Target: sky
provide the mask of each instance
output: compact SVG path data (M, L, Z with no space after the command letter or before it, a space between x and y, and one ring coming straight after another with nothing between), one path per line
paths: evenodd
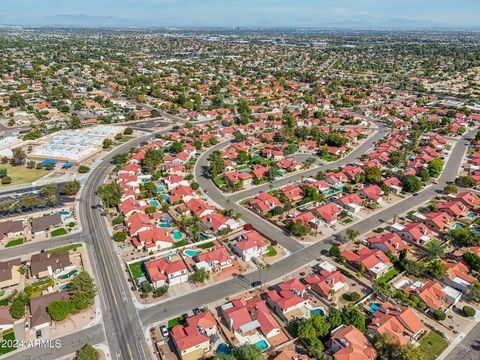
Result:
M480 27L480 0L474 0L0 0L0 24L46 24L75 22L93 25L108 25L183 26L232 26L297 27L321 27L339 23L357 25L363 22L371 24L397 24L405 23L414 26L420 22L435 25Z

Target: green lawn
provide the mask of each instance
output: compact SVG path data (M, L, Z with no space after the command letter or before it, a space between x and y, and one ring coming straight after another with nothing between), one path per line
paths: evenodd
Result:
M5 299L0 300L0 306L4 306L8 305L8 298L3 298Z
M331 162L338 160L338 158L334 156L326 155L322 155L324 156L319 157L323 160Z
M419 348L424 352L427 359L429 360L433 360L437 358L444 351L448 345L447 341L442 337L438 334L432 331L424 336L420 341Z
M12 351L16 350L16 347L12 346L12 347L7 346L9 345L8 340L10 340L12 343L15 339L15 335L13 329L12 331L4 335L3 334L2 340L3 340L8 342L3 343L3 341L2 342L2 346L0 346L0 355L3 355ZM11 344L10 345L14 345L12 344Z
M215 246L216 245L212 242L209 242L207 243L202 244L196 246L199 248L202 249L207 249Z
M81 246L81 244L75 243L77 244L72 244L61 247L54 248L46 251L50 254L55 254L64 253L68 252L72 250L76 250L77 248Z
M224 179L220 177L216 177L214 180L215 183L219 186L223 186L225 184L225 180Z
M183 325L184 323L184 319L182 317L178 317L170 320L169 319L167 327L170 331L174 326L181 324Z
M48 170L40 169L29 169L25 167L14 167L8 164L0 164L0 168L4 168L7 169L8 176L13 180L10 184L2 185L0 183L0 186L15 185L26 183L30 183L37 180L42 177L46 175L51 172Z
M136 279L141 277L144 275L141 264L142 263L139 262L135 263L129 264L129 268L131 273L135 280Z
M173 248L176 248L184 246L188 244L189 243L185 240L180 240L182 241L175 242L175 245L174 243Z
M52 231L51 230L51 235L52 237L56 237L66 235L68 234L68 231L66 229L62 228L59 228Z
M268 251L263 255L267 257L272 257L277 255L277 252L273 245L269 244L271 245L268 245L267 249Z
M377 280L378 283L385 283L387 282L393 278L399 273L398 270L394 269L389 270L389 271L379 278Z
M15 246L23 244L25 240L24 238L19 238L9 241L5 246L6 248Z
M343 223L347 224L352 222L353 220L351 218L347 218L343 220Z
M125 135L119 140L115 140L120 143L124 143L134 139L136 137L132 136L125 136Z

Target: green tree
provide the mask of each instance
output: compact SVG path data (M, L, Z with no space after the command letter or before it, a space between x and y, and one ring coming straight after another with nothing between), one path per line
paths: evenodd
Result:
M417 348L410 344L408 345L401 345L397 342L393 341L387 337L389 336L377 334L374 339L374 345L377 351L377 360L393 360L391 359L400 360L426 360L427 358L423 352L417 346Z
M381 179L381 169L377 167L368 167L364 169L365 173L365 181L368 183L378 183Z
M208 170L209 173L212 177L216 177L222 173L225 172L225 162L220 153L220 152L216 151L211 154L210 158L210 162Z
M302 221L299 220L295 222L291 221L287 223L287 228L291 233L292 235L300 237L306 236L309 232L309 228L307 224L306 226Z
M143 162L143 168L146 172L150 173L154 173L159 166L163 161L163 151L158 149L149 149L145 152L145 156Z
M170 147L169 150L170 152L175 153L179 153L183 151L183 144L180 142L173 142Z
M421 188L422 184L421 180L417 177L413 175L407 175L403 180L403 190L410 193L414 193L418 192Z
M209 280L210 276L209 272L205 269L201 269L196 271L192 274L192 280L196 283L203 283L208 280Z
M238 360L263 360L263 356L260 350L257 346L249 344L245 344L238 347L234 347L232 350L232 355Z
M104 139L102 145L104 150L105 149L110 149L113 144L113 141L110 139Z
M427 254L427 258L428 260L432 260L438 258L444 258L445 254L444 248L443 247L440 241L436 240L431 241L425 245L425 249Z
M82 271L71 281L70 294L70 298L76 309L84 309L93 304L95 295L97 294L97 290L94 282L90 275L86 271Z
M90 344L86 344L83 348L79 350L78 354L76 355L75 360L96 360L98 357L98 353L96 349L91 345Z
M61 321L68 317L75 309L75 305L71 301L67 300L61 300L57 301L54 301L49 304L47 308L48 313L54 321Z
M310 319L316 331L317 338L318 337L323 337L328 334L330 329L330 325L329 323L324 316L322 316L319 314L313 314Z
M66 195L71 196L75 195L79 192L81 185L79 181L77 180L67 182L62 188L60 192Z
M28 301L28 297L22 292L20 292L14 299L11 304L9 310L10 315L15 319L19 319L23 317L25 314L25 307Z
M86 173L90 171L90 168L89 167L84 165L80 165L78 169L78 173Z
M406 160L404 153L397 151L393 151L390 155L388 161L389 164L395 167L396 167L405 162Z
M460 176L456 178L455 183L457 185L461 187L471 188L472 187L476 186L476 182L472 177L468 176Z
M348 238L351 241L353 241L361 234L355 229L350 228L346 230L346 234Z
M156 196L157 194L157 189L156 185L152 182L146 182L148 183L141 184L140 187L140 193L143 199L144 198L152 198Z
M435 178L439 176L441 173L443 169L444 164L443 160L439 159L440 158L436 158L432 160L429 163L427 168L431 176Z
M122 242L126 240L126 234L124 232L120 231L118 232L113 233L112 237L114 241L118 242Z
M332 246L329 251L329 255L332 257L337 257L339 256L341 251L340 250L337 246Z
M14 166L22 166L25 164L27 156L25 152L21 149L23 148L14 148L12 150L11 165Z
M448 269L447 267L442 260L437 258L431 261L430 261L426 264L426 268L427 272L431 274L433 277L438 278L442 277L442 276L446 275Z
M120 200L122 196L122 190L120 186L115 182L110 183L101 185L97 190L97 194L101 199L105 208L110 208L118 206L120 204Z
M343 323L347 325L351 324L361 331L365 333L366 331L366 326L365 322L366 320L365 316L359 309L352 305L345 308L344 308L342 313Z
M331 330L336 328L342 324L342 314L339 310L335 309L333 309L329 312L327 320L330 325Z
M480 272L480 256L475 253L468 251L469 252L465 252L462 256L463 261L473 270L479 272Z

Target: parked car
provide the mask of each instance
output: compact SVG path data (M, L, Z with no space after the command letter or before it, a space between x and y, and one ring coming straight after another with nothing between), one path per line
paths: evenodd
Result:
M197 315L203 312L198 308L194 308L193 311L194 314Z
M163 337L165 338L169 337L169 332L166 326L165 325L161 325L163 326L160 326L160 330Z
M260 281L253 281L251 284L252 287L257 287L261 285L263 283Z

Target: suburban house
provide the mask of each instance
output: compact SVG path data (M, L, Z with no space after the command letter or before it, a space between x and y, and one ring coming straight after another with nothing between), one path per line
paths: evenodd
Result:
M396 177L392 177L385 179L383 182L384 185L387 186L391 193L398 194L402 191L402 182Z
M240 256L244 261L248 261L254 258L258 258L267 251L268 244L265 238L261 234L254 230L248 232L239 236L238 240L234 242L230 245L233 252Z
M452 201L437 203L437 206L438 210L443 211L447 213L452 217L454 218L459 217L466 215L469 209L462 201L458 200L450 200Z
M144 248L148 250L160 250L169 248L173 245L173 240L172 233L166 229L157 227L156 225L148 229L138 232L136 238L132 238L132 241L135 247L138 249Z
M304 354L299 354L294 351L290 350L284 350L278 354L273 360L314 360L314 359Z
M254 199L250 200L250 206L256 210L263 214L265 214L274 208L279 206L283 206L283 205L278 198L269 194L265 192L260 192Z
M390 266L389 259L383 251L376 249L369 249L364 247L355 253L348 250L343 250L340 255L346 258L347 261L355 266L363 265L368 274L375 279L379 278L386 273Z
M384 193L382 189L377 185L375 184L376 185L371 185L362 189L358 191L358 195L362 198L371 201L377 202L381 200L381 197Z
M310 286L311 289L323 297L327 299L331 299L333 294L338 292L346 286L348 287L347 278L337 270L333 271L322 269L319 274L313 274L309 275L304 278L305 283Z
M462 201L466 206L472 207L476 207L480 205L480 199L475 193L471 192L461 192L456 195L455 199L458 200Z
M32 277L39 279L47 277L53 276L66 270L74 269L70 260L69 254L67 253L50 254L46 253L39 253L31 256L30 263L30 270Z
M171 331L171 334L175 348L182 359L195 360L204 358L205 354L210 350L210 337L217 333L215 320L209 311L187 318L187 326L179 325L174 326Z
M421 332L427 331L427 328L418 317L413 309L407 306L399 306L385 301L378 310L373 313L371 322L368 328L371 332L389 336L400 345L405 345L418 338Z
M195 265L197 269L205 269L209 271L219 271L222 269L229 267L233 265L232 259L233 255L230 254L226 248L222 247L218 247L212 250L200 253L194 256L193 258L196 263Z
M353 193L351 194L345 195L334 200L334 201L348 211L355 213L359 212L363 207L362 204L363 200L362 199L358 194Z
M31 318L30 319L30 328L37 330L50 326L52 324L52 320L50 316L47 311L47 308L49 304L55 301L68 300L69 296L68 292L55 292L51 293L30 299L30 304L29 302Z
M154 288L159 288L166 285L174 285L182 283L187 282L189 274L187 268L185 264L182 260L171 261L165 258L160 258L162 259L158 259L146 262L144 266L147 272L147 274Z
M396 254L403 250L407 250L407 244L399 235L395 233L388 232L378 236L373 236L367 239L368 246L371 247L382 250L386 255L389 250L394 254Z
M424 283L419 281L415 282L403 290L409 294L414 294L418 296L427 306L431 310L438 310L443 309L448 307L447 296L445 292L440 283L433 281L428 280Z
M61 214L52 214L50 215L46 215L41 217L33 218L31 224L31 231L33 235L41 234L45 234L49 232L53 227L58 227L62 223Z
M0 225L0 240L4 239L5 238L11 238L21 236L23 233L23 222L19 220L15 221L8 220L10 221L1 222Z
M340 328L331 335L331 351L334 353L333 356L335 360L373 360L376 358L377 354L372 344L368 340L362 332L352 325L348 325L348 326Z
M0 289L2 289L17 285L20 283L21 275L19 271L18 271L21 266L21 258L0 262Z
M314 210L323 221L328 224L333 224L337 222L337 216L340 214L341 210L336 204L332 203L327 203L329 204L322 205L315 208Z
M443 263L447 266L447 274L443 278L443 282L448 285L462 292L462 293L466 293L469 291L469 287L476 282L476 277L469 275L470 269L466 264L462 262L458 262L454 260L447 260Z
M448 229L451 229L454 225L454 221L452 217L446 212L430 212L426 214L426 218L424 219L424 223L433 231L440 233Z
M404 240L422 245L430 241L432 233L430 229L423 223L417 222L412 222L403 227L399 232L399 234Z
M310 317L310 310L311 308L308 303L308 297L304 297L305 291L305 287L297 278L278 284L277 288L267 292L266 297L267 304L270 306L283 321L288 322L295 319L306 318Z

